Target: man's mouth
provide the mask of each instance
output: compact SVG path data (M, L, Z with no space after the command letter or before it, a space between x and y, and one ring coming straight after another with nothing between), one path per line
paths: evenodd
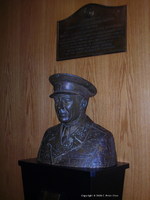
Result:
M59 113L57 114L61 117L63 117L67 116L67 113Z

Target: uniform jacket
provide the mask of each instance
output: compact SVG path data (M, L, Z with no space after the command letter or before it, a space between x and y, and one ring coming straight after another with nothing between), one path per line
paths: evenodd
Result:
M113 137L111 132L96 124L86 115L85 118L76 124L72 126L67 127L63 124L59 124L51 128L46 131L41 144L38 154L37 160L42 163L45 163L54 165L74 167L98 168L115 166L117 161L115 146ZM64 135L64 132L68 132L67 136ZM67 128L68 130L63 131Z

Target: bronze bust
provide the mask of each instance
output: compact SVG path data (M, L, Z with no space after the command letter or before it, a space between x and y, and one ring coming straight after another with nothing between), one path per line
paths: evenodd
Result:
M86 114L86 110L88 103L89 97L94 96L97 92L95 86L88 81L78 76L69 74L55 74L49 77L50 82L54 87L54 93L49 96L54 99L55 103L55 108L60 124L50 128L45 132L37 157L37 161L53 165L73 167L90 168L103 168L115 166L117 162L115 146L113 137L111 133L107 130L99 125L95 124Z

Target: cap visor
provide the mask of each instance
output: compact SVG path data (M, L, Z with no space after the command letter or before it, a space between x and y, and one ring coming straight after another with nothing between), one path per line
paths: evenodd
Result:
M52 94L48 96L51 98L55 98L53 97L60 94L73 95L81 95L82 97L82 95L78 93L65 91L60 91L62 92L55 92Z

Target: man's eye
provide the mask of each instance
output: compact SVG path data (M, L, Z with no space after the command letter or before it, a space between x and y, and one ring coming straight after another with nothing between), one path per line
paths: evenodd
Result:
M65 99L64 102L66 103L70 103L72 101L69 99Z
M55 103L59 103L59 100L58 99L54 99L55 101Z

